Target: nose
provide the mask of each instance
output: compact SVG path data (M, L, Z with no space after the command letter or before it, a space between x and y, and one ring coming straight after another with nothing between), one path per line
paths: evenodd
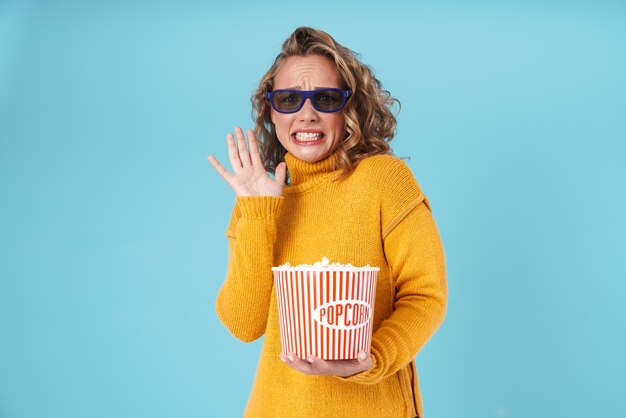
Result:
M313 106L310 99L308 97L303 104L302 108L298 112L298 117L302 122L317 121L319 117L318 113Z

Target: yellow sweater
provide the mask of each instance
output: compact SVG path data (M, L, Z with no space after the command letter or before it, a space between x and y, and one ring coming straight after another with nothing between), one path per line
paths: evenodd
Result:
M444 256L441 241L427 201L405 161L391 155L378 155L364 159L349 177L341 181L334 181L336 153L317 163L306 163L287 153L285 159L292 180L281 197L237 197L226 235L229 240L229 256L227 276L218 295L216 305L218 317L236 338L248 342L265 335L254 384L245 412L245 417L316 418L367 418L424 417L413 358L434 333L444 319L447 299ZM372 369L346 378L331 376L309 376L292 369L279 359L281 350L276 299L271 268L288 262L292 264L311 264L325 256L334 262L381 267L377 281L371 354L374 364Z

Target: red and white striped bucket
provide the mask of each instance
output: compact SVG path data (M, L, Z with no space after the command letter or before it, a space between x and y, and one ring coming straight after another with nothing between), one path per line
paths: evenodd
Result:
M309 354L325 360L356 359L360 351L370 353L377 272L379 267L353 267L348 269L320 267L282 267L272 267L277 299L282 349L283 353L292 353L305 360Z

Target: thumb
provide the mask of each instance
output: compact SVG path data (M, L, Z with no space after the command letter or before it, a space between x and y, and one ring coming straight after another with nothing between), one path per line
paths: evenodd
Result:
M280 184L284 184L286 176L286 163L284 162L280 162L276 168L275 173L275 180L276 182L280 182Z
M372 367L373 363L371 356L367 353L363 351L361 351L358 355L357 359L358 359L359 364L364 370L368 370Z

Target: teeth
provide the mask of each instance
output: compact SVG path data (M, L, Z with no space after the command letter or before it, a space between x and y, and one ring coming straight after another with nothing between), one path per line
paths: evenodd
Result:
M316 141L322 138L323 134L317 133L310 133L298 132L294 135L298 141Z

